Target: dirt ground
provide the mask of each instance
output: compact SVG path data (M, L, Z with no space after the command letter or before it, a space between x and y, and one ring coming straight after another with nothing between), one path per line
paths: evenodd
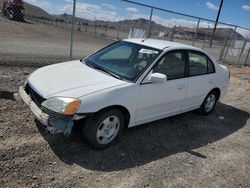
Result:
M249 76L250 69L231 68L231 80L230 89L227 95L223 97L213 113L207 116L201 116L193 112L187 113L173 117L164 119L126 130L118 141L108 149L101 151L94 150L84 143L79 132L75 132L70 138L62 135L51 135L41 128L34 118L29 109L23 102L15 101L14 96L18 89L18 85L23 85L23 81L35 68L8 67L0 66L0 187L132 187L250 187L250 86L245 79L240 79L239 75Z

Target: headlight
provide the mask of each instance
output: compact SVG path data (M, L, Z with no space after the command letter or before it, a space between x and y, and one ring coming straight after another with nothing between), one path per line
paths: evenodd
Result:
M69 98L65 97L52 97L42 103L42 106L50 110L61 114L68 115L73 115L79 107L81 103L82 102L78 99Z

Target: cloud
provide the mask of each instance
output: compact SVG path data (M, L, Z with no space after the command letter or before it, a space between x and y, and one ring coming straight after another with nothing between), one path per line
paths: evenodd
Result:
M26 2L33 5L40 7L46 10L49 9L50 5L51 7L51 3L47 0L25 0L25 2Z
M116 8L116 7L110 4L107 4L105 3L101 5L110 9L115 10Z
M207 8L214 10L218 10L220 8L214 4L210 2L206 2Z
M249 39L250 39L250 31L242 28L237 28L237 30L236 31L245 37Z
M112 21L116 21L124 19L124 18L118 15L114 10L110 11L103 9L103 6L100 6L95 4L83 3L77 2L76 5L76 16L79 17L91 20L97 20ZM66 9L67 12L65 13L71 14L73 8L72 3L70 0L66 0L68 3L64 5L61 9L61 13L64 13Z
M129 7L125 9L129 12L135 13L140 11L136 8L132 7Z
M244 5L241 7L243 10L250 11L250 5L248 6L249 5Z

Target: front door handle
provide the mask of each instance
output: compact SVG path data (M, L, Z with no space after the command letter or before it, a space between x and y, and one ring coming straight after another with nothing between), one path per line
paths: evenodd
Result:
M182 89L184 89L186 85L184 84L180 84L180 86L179 84L177 88L181 90Z
M210 84L213 84L214 82L213 78L212 80L211 78L209 81Z

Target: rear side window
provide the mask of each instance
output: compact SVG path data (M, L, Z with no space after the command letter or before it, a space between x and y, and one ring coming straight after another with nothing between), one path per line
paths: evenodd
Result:
M205 74L214 73L214 68L213 64L209 58L204 54L197 52L188 52L189 62L189 75L192 76L201 75Z
M176 52L170 52L164 55L163 57L155 67L154 66L153 72L161 73L166 75L168 79L169 80L174 79L181 78L185 76L185 55L183 52L179 51L174 51Z
M215 71L214 70L214 66L211 60L210 59L206 59L208 60L208 73L214 73Z

